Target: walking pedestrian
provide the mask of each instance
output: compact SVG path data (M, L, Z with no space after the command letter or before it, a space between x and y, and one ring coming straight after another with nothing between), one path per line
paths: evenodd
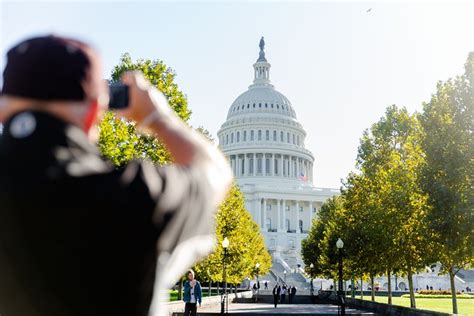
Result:
M268 289L268 281L265 281L264 285L265 289Z
M281 289L280 285L276 284L274 288L272 294L273 292L274 303L274 307L276 308L280 298Z
M281 303L283 304L285 303L286 293L287 295L287 290L286 285L283 285L282 289L281 290Z
M184 287L183 300L185 303L185 309L184 316L195 316L197 312L197 303L201 307L202 297L202 291L200 283L195 278L194 272L191 270L189 270L187 276L188 280L184 284L183 289Z
M291 291L291 301L293 304L294 300L297 290L295 286L292 286Z

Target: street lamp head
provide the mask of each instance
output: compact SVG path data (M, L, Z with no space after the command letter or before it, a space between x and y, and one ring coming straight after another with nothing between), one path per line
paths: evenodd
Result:
M255 267L258 269L260 267L260 263L256 263Z
M314 264L312 262L310 265L311 270L312 269L314 268Z
M343 240L342 242L341 238L339 238L336 243L336 246L338 249L342 249L344 245Z
M283 273L286 275L287 273L287 271L285 269Z
M222 246L225 250L226 249L229 247L229 241L227 237L226 236L222 242Z

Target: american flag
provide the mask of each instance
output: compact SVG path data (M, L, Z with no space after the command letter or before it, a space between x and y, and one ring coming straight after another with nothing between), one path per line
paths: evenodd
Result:
M299 179L302 181L307 181L307 177L302 171L299 176Z

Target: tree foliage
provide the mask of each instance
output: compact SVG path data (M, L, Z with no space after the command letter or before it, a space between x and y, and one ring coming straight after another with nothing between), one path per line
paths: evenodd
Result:
M424 104L420 120L424 130L422 146L425 153L427 162L422 169L423 179L420 184L429 197L428 201L431 207L428 215L430 228L436 232L435 238L439 262L442 264L443 272L449 274L451 281L451 288L453 299L453 313L457 314L456 293L454 279L455 274L462 268L467 268L473 264L474 256L474 122L474 52L469 55L465 68L465 74L454 79L438 83L436 92L432 97L430 101Z
M223 268L224 250L222 246L222 242L226 236L230 242L226 258L226 270L227 282L237 284L247 277L253 277L256 273L263 274L267 273L271 266L271 257L266 248L263 237L258 226L253 220L250 213L245 209L244 202L244 197L237 185L234 184L225 200L218 210L216 218L216 245L213 253L204 260L195 266L195 270L200 278L208 281L219 282L223 281ZM261 264L258 272L255 267L257 263Z
M134 122L118 118L111 112L105 115L99 126L100 130L99 147L103 155L114 163L118 167L122 166L132 159L149 159L154 162L159 164L163 164L170 161L170 157L164 145L157 139L153 136L137 133L136 126ZM129 54L126 53L121 56L120 62L114 68L111 75L111 82L117 82L126 71L130 71L137 70L141 71L151 84L161 91L167 99L169 104L183 121L186 121L190 118L191 112L188 108L186 96L179 88L175 81L176 75L174 71L166 65L163 61L159 60L140 59L133 62Z
M460 269L472 266L474 258L474 133L474 53L470 53L464 75L438 84L437 91L428 103L424 103L422 114L411 114L405 109L393 105L387 108L384 116L361 136L356 163L357 171L349 174L344 182L341 196L329 200L323 204L319 217L314 220L307 239L302 242L302 254L306 265L313 263L316 267L309 272L314 276L335 277L337 256L334 242L338 238L345 240L344 251L345 278L384 275L403 274L408 277L412 307L416 307L413 289L413 274L436 262L441 262L445 272L450 274L453 300L453 312L457 313L454 283L454 273Z

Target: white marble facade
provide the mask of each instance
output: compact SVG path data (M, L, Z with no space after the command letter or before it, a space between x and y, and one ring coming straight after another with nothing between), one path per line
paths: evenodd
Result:
M290 266L302 265L300 252L302 239L305 238L310 228L312 219L317 215L322 203L328 198L339 193L339 190L318 188L313 185L313 174L314 156L304 145L306 133L296 118L296 114L289 100L270 83L270 65L265 58L263 38L260 43L260 52L258 60L254 65L254 83L231 104L226 121L218 132L219 145L229 160L237 182L245 196L247 208L260 227L270 251L274 257L281 259Z

